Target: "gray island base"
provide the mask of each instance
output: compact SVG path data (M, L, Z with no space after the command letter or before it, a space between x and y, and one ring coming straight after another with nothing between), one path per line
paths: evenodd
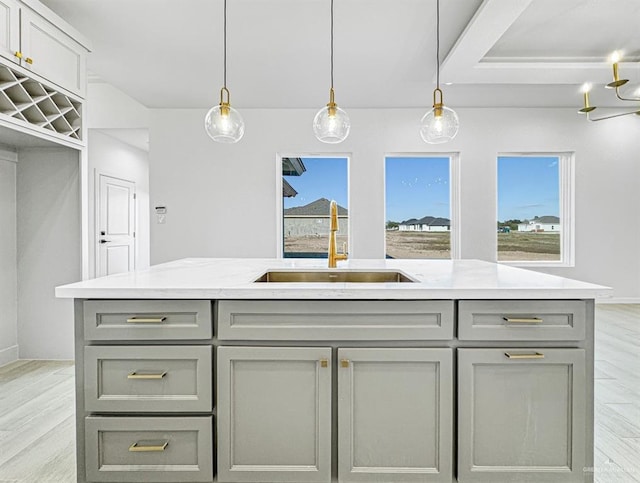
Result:
M254 283L268 270L324 270L317 261L275 260L186 259L153 267L147 271L118 275L58 287L57 296L75 299L78 482L447 482L593 482L593 363L594 299L610 293L605 287L479 261L437 261L351 260L338 268L349 270L400 270L414 283Z

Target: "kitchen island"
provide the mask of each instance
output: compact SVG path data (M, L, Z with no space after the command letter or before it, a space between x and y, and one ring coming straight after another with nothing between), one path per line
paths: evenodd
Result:
M78 481L249 482L411 481L442 482L593 482L593 357L594 299L610 294L605 287L482 261L354 260L339 263L338 271L324 269L322 260L280 259L185 259L134 272L57 287L57 297L75 298ZM301 281L274 281L299 279L301 271L312 277ZM329 275L336 282L315 281Z

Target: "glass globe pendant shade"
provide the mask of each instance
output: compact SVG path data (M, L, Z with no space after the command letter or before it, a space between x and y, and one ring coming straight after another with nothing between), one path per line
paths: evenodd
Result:
M420 134L423 140L430 144L439 144L448 142L455 138L459 129L459 120L455 111L443 105L442 100L442 93L438 88L434 93L434 107L424 115L420 123ZM440 92L440 100L436 103L436 92Z
M330 100L329 104L318 111L313 121L313 127L314 133L317 139L322 142L332 144L340 143L346 139L350 131L350 120L346 112L337 106L334 101L333 89L330 93Z
M221 92L221 103L209 110L205 117L205 129L207 133L214 141L222 143L236 143L243 137L244 131L244 122L238 111L231 107L228 101L228 91L225 87ZM223 101L222 94L225 90L227 94L227 101Z

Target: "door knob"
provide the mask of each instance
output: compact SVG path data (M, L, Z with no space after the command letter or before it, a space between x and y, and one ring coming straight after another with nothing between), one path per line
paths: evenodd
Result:
M101 244L108 243L111 241L102 239L98 242Z

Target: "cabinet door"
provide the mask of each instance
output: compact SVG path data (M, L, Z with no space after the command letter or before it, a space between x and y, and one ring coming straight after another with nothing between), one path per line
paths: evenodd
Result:
M453 409L452 390L452 349L357 349L351 348L338 350L338 389L339 393L338 412L338 469L340 482L398 482L403 481L452 482L452 415Z
M217 356L218 472L218 480L225 482L329 482L331 475L331 348L249 347L219 347Z
M9 59L15 62L19 62L19 59L14 54L20 50L20 46L19 31L20 27L19 20L19 6L15 0L0 0L0 55Z
M69 91L85 98L86 82L86 50L70 37L36 13L24 8L21 12L21 47L23 55L22 65L48 80Z
M489 482L493 483L523 481L525 473L527 483L540 482L584 482L586 416L585 409L585 351L580 349L458 349L459 372L458 387L459 416L458 476L459 482Z

